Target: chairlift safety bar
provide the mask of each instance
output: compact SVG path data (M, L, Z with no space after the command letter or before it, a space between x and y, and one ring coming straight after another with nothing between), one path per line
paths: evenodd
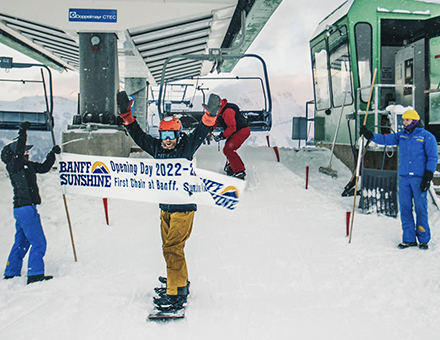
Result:
M237 55L223 54L221 49L210 49L209 54L204 54L174 55L167 58L162 68L161 80L160 84L158 102L158 109L159 117L162 117L163 113L162 109L163 103L162 103L164 96L164 85L172 81L173 82L190 78L192 77L185 76L180 78L173 78L165 80L165 75L167 66L170 61L177 58L184 59L198 60L207 61L211 61L220 65L225 59L230 59L256 58L262 63L263 72L265 80L265 91L263 90L265 98L265 102L267 110L266 111L270 113L272 112L272 102L269 82L268 77L267 67L265 62L259 55L253 54L239 54Z

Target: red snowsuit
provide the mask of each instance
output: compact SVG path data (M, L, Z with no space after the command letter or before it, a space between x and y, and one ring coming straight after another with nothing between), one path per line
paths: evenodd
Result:
M238 150L250 134L250 127L242 122L238 122L236 118L236 113L234 109L230 108L223 109L229 102L225 99L221 99L221 106L214 128L221 127L225 130L221 133L226 140L227 138L223 151L224 155L227 157L230 166L233 172L237 173L245 170L245 166L236 151Z

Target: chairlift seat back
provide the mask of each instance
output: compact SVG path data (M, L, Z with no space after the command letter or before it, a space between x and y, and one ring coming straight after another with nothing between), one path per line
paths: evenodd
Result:
M19 128L21 123L27 121L31 123L29 130L42 131L50 131L50 125L48 122L48 116L47 112L24 112L4 111L0 111L0 130L14 130Z

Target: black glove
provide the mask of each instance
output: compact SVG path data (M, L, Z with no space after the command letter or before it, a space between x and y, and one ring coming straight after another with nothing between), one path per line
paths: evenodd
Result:
M433 177L433 173L427 170L426 170L420 186L422 192L426 192L429 188L430 187L430 183Z
M217 135L212 134L214 135L212 135L214 140L217 142L221 141L221 140L225 139L223 135L223 133L221 133Z
M19 134L26 134L26 131L30 128L31 124L31 123L27 121L20 123Z
M123 122L124 125L128 125L132 124L135 120L135 118L132 114L131 107L133 100L130 100L126 92L122 91L117 93L117 102L120 114L120 118L124 121Z
M120 115L121 114L126 113L130 111L131 111L130 105L131 107L131 101L125 91L123 91L117 93L117 103Z
M372 132L369 129L368 130L364 124L362 127L361 125L360 132L361 137L363 135L366 139L371 140L374 136Z
M56 154L60 154L61 153L61 149L59 145L55 145L55 147L54 145L51 151Z

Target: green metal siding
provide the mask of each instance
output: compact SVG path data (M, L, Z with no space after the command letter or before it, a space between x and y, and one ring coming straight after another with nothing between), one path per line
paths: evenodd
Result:
M381 76L381 19L388 19L424 20L432 18L440 15L440 4L421 2L423 1L405 0L354 0L347 12L347 14L332 24L338 27L343 25L347 25L349 41L349 49L351 65L353 86L353 95L356 104L357 89L359 86L354 28L357 23L364 22L371 24L373 41L372 42L372 74L377 67L376 84L380 82ZM324 136L322 142L330 144L333 140L334 134L336 130L341 108L332 108L332 114L327 115L322 111L316 111L316 117L319 117L316 122L316 128L319 132L319 137ZM350 144L349 135L346 121L343 116L337 140L337 144ZM310 48L320 40L326 36L326 31L324 31L313 38L310 42ZM344 115L355 111L356 105L352 105L344 109ZM351 127L353 136L356 127L355 126L352 120ZM421 13L429 11L430 15L413 13L416 11ZM361 109L366 110L366 103L361 103ZM372 122L372 116L369 117L368 123ZM408 11L412 13L403 13L399 11ZM328 19L331 24L331 14ZM320 141L317 135L317 141Z

